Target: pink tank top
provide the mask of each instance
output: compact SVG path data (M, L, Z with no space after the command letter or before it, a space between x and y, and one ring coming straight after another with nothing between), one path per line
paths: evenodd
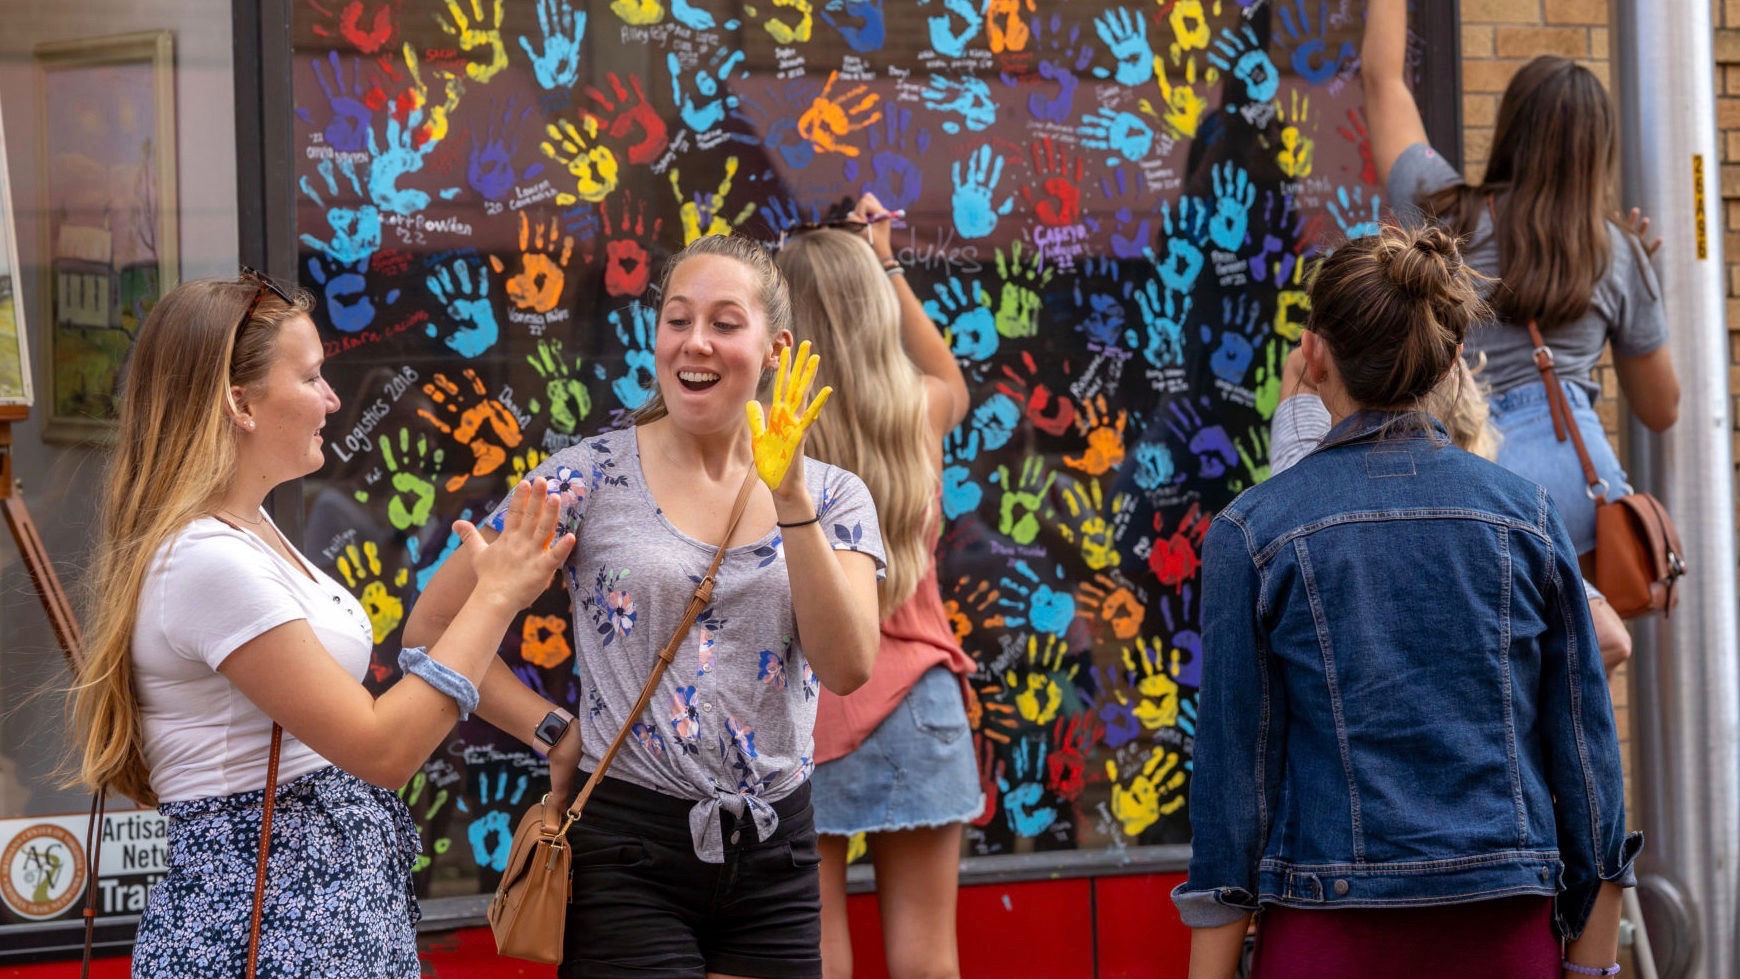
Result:
M960 648L941 599L934 560L912 596L882 623L879 652L869 681L845 698L821 688L815 728L815 762L819 764L837 759L856 749L890 715L926 671L941 664L964 680L976 668L973 660Z

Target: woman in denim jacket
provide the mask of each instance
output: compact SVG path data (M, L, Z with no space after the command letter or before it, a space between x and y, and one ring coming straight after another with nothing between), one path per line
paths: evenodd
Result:
M1452 445L1441 423L1415 407L1454 364L1466 329L1486 312L1452 239L1440 229L1386 229L1347 244L1325 259L1310 289L1311 315L1303 341L1305 363L1336 423L1320 447L1291 468L1241 495L1216 517L1203 546L1203 676L1190 807L1194 837L1189 879L1172 895L1193 936L1191 978L1232 977L1251 913L1262 910L1255 976L1413 976L1420 970L1513 977L1605 974L1615 959L1621 887L1630 885L1641 834L1626 835L1617 741L1602 666L1568 533L1544 489Z

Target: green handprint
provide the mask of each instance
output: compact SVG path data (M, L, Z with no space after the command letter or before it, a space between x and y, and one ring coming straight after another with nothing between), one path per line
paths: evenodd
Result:
M1016 242L1008 253L999 250L996 255L996 269L1003 282L995 315L995 327L999 335L1010 338L1033 337L1038 331L1042 299L1039 290L1053 279L1054 271L1040 266L1037 253L1028 253L1034 261L1024 261L1022 243Z
M1255 406L1260 417L1266 421L1272 418L1279 404L1283 373L1282 365L1283 361L1282 351L1287 345L1284 340L1272 339L1265 346L1265 362L1257 367L1254 380Z
M411 811L420 833L426 840L426 849L416 856L412 869L413 874L423 871L431 865L435 857L445 854L451 848L451 838L444 836L431 841L427 839L429 828L438 814L444 809L450 798L448 790L444 788L435 788L431 792L431 783L424 771L420 770L398 792L399 797ZM420 810L426 791L428 795L429 807Z
M1005 488L1000 505L999 532L1007 536L1016 543L1024 545L1032 543L1038 534L1040 523L1038 516L1045 497L1055 481L1056 473L1044 474L1045 462L1040 456L1031 456L1023 464L1019 483L1012 483L1007 466L1000 465L993 479ZM1045 477L1042 485L1039 480L1043 473Z
M1270 449L1270 437L1265 427L1253 428L1244 438L1235 440L1235 445L1250 477L1250 485L1256 485L1266 480L1270 475L1269 453ZM1230 485L1236 491L1244 488L1246 484L1241 480L1234 480Z
M584 383L577 377L583 360L577 355L570 365L565 358L562 339L553 337L540 341L533 353L528 355L526 359L545 382L545 393L549 400L551 426L562 434L572 434L591 411L590 393ZM541 408L535 398L528 407L535 413Z
M426 434L420 433L412 443L410 430L402 427L398 434L398 449L395 454L391 437L385 438L380 442L382 456L394 494L387 507L389 520L396 529L406 531L422 527L431 514L436 495L433 477L440 473L445 451L438 447L431 450ZM360 502L367 502L367 492L359 491L355 494Z

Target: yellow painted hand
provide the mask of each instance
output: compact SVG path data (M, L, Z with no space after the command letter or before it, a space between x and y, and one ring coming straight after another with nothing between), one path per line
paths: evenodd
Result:
M759 477L776 492L783 482L792 461L799 453L804 435L815 420L834 389L827 385L805 406L821 358L810 353L810 341L803 341L793 359L789 346L781 350L779 367L775 377L771 407L765 415L761 402L752 400L745 405L751 433L754 459Z

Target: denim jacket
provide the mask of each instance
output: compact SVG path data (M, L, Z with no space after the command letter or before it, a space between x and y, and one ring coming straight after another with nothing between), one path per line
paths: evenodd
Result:
M1308 909L1445 905L1521 895L1555 895L1557 928L1570 938L1580 934L1602 880L1630 886L1641 834L1626 835L1618 745L1606 681L1570 538L1544 489L1454 446L1431 416L1364 412L1345 419L1299 464L1242 494L1215 518L1203 546L1203 669L1190 800L1193 844L1188 880L1172 894L1187 926L1228 924L1268 903Z

